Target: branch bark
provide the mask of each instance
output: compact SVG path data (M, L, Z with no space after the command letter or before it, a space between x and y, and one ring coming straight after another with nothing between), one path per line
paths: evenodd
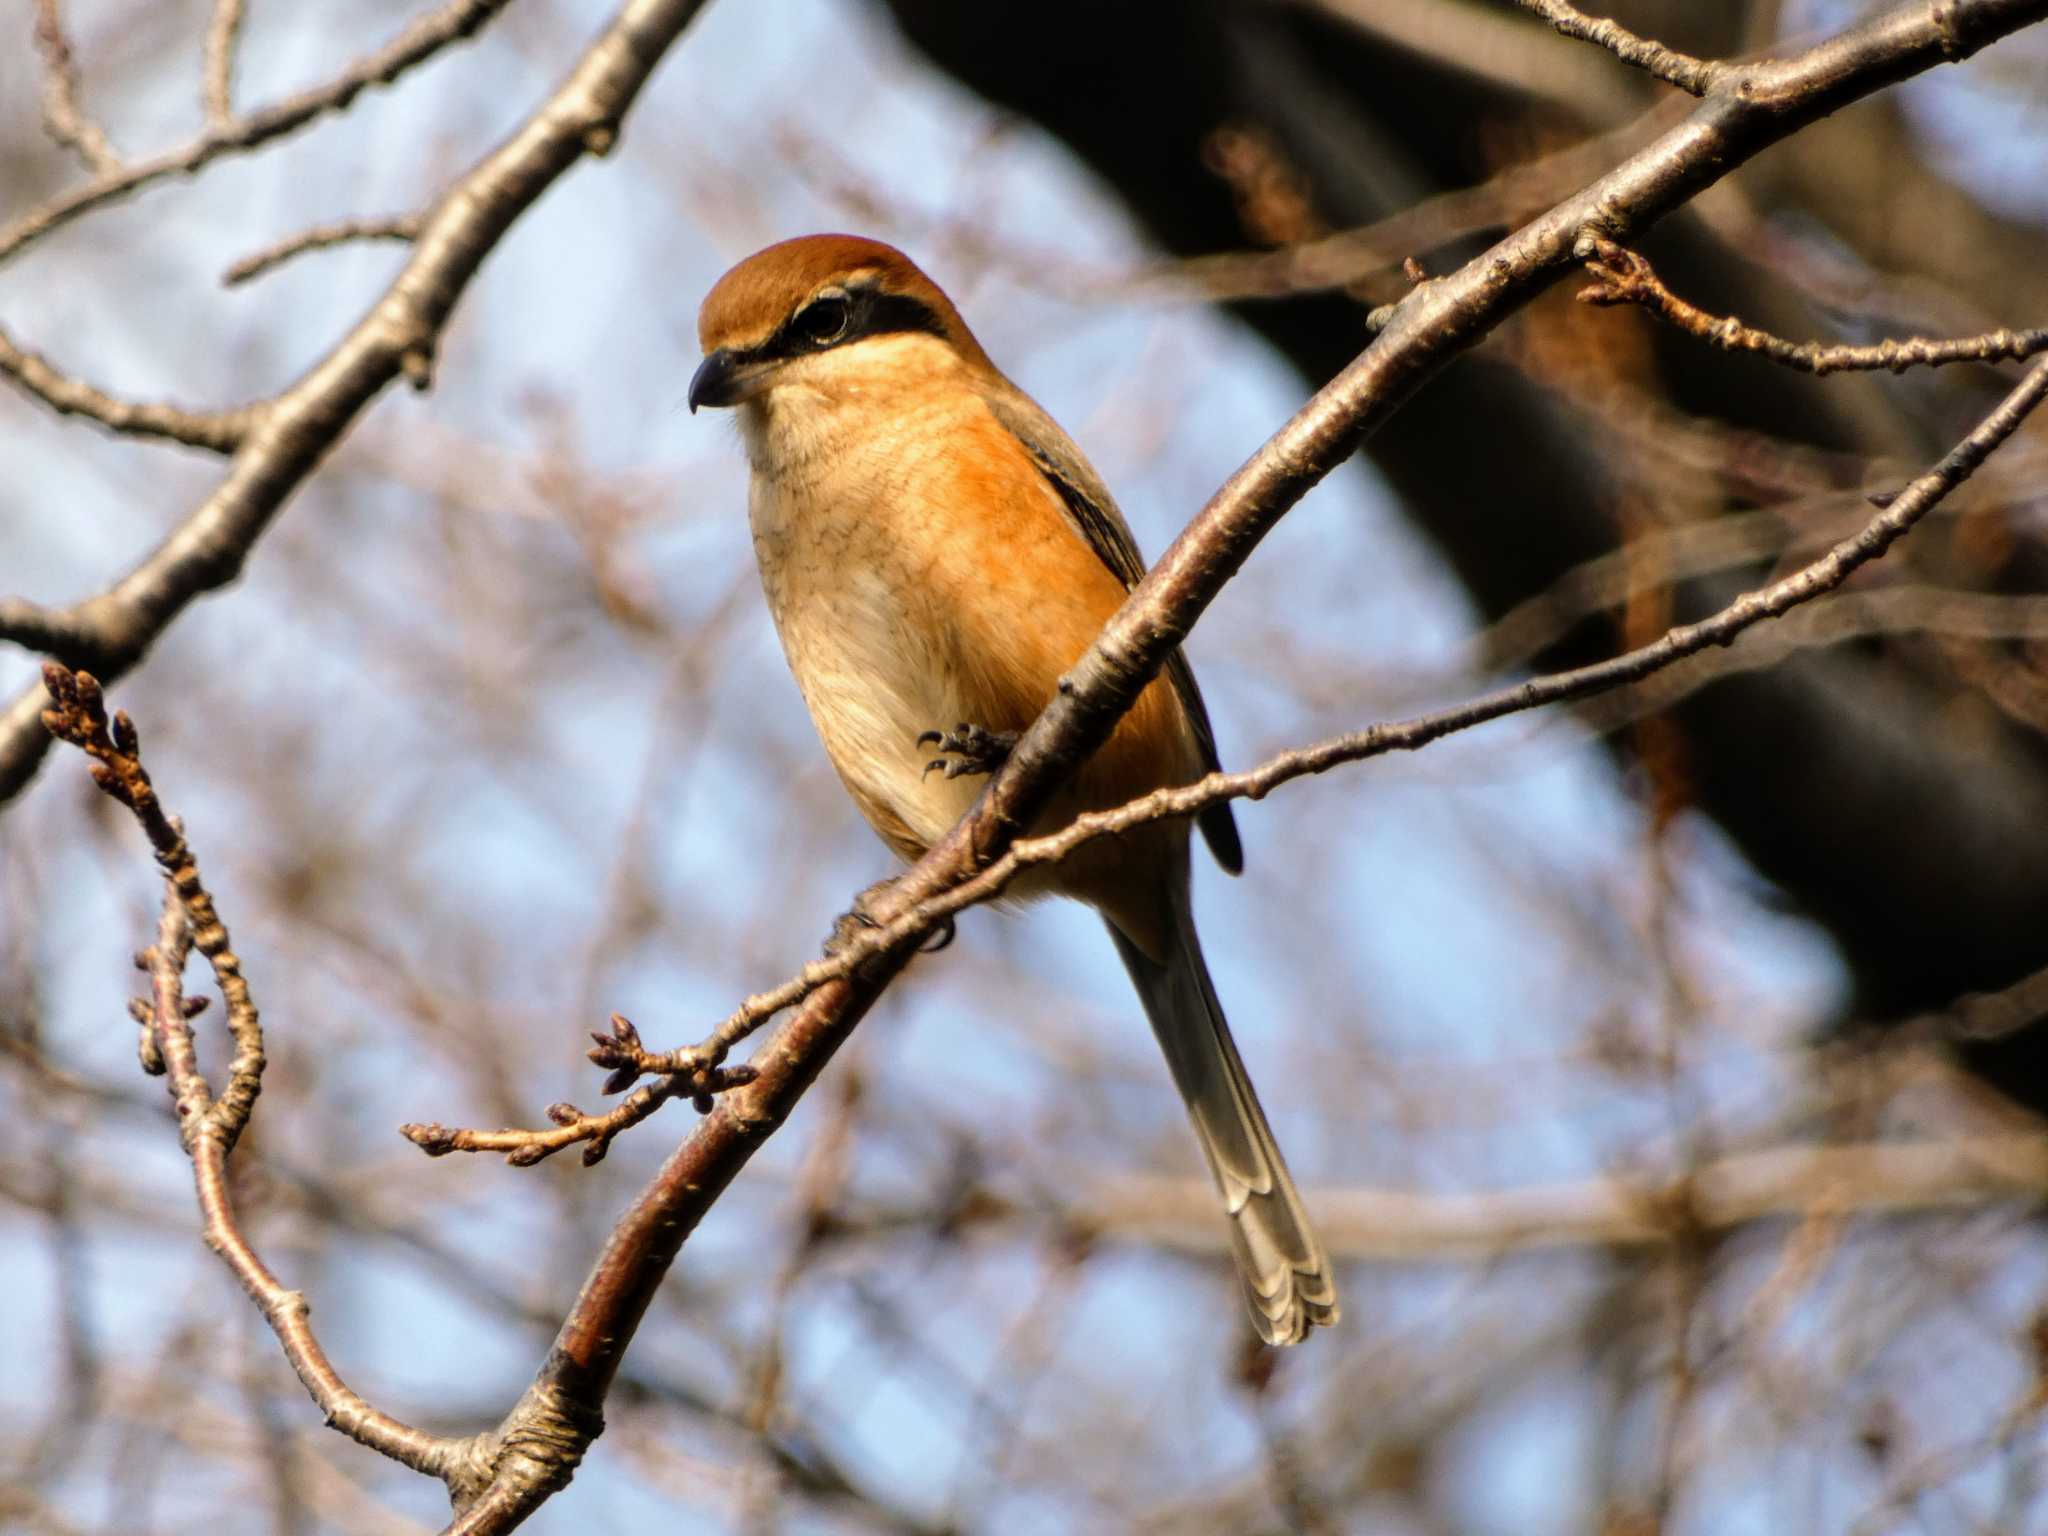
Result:
M71 219L169 178L191 175L218 157L248 151L294 131L328 113L345 109L369 86L391 84L450 45L472 35L511 0L447 0L442 6L412 22L387 45L357 60L333 80L227 122L211 121L206 133L181 148L128 164L96 164L101 173L87 184L38 206L0 230L0 263ZM224 92L231 34L223 38L217 31L209 40L207 96L211 99L216 79ZM51 0L39 0L53 14Z

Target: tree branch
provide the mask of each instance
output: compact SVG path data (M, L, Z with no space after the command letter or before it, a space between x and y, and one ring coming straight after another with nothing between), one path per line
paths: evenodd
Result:
M1733 66L1694 58L1632 33L1613 20L1591 18L1564 0L1516 0L1517 4L1546 21L1552 29L1569 38L1589 42L1614 54L1616 58L1696 97L1706 97Z
M411 23L383 48L363 57L331 81L224 123L211 123L206 132L183 147L125 166L102 167L94 180L37 207L0 231L0 262L75 217L168 178L190 175L222 155L246 152L300 128L324 114L345 109L366 87L391 84L448 45L471 36L510 0L448 0L443 6Z
M1672 628L1654 642L1600 663L1529 679L1441 711L1366 728L1275 755L1250 770L1212 773L1185 786L1155 791L1116 808L1080 815L1056 833L1020 839L974 874L902 910L894 919L853 933L830 954L774 989L751 996L699 1044L673 1054L663 1066L711 1067L773 1015L893 954L971 906L996 898L1026 869L1060 863L1089 842L1159 820L1192 816L1208 806L1235 799L1260 799L1288 781L1393 752L1418 750L1437 740L1513 714L1615 690L1644 680L1690 657L1730 644L1755 627L1836 590L1859 568L1875 560L1971 475L2048 395L2048 361L2042 362L1949 454L1895 497L1862 529L1789 576L1737 600L1704 621ZM607 1138L658 1108L658 1101L628 1117L615 1112L580 1135L537 1131L458 1134L494 1138L460 1150L511 1151L544 1139L549 1150L602 1133ZM2008 599L1989 609L1972 603L1964 621L1994 633L2032 633L2048 624L2039 599ZM432 1153L451 1150L440 1127L408 1127L406 1133ZM1920 605L1920 622L1931 622L1924 593L1908 589L1902 595ZM1857 633L1851 614L1841 632Z
M1940 339L1913 337L1860 346L1793 342L1744 324L1733 316L1715 317L1671 292L1642 254L1605 239L1595 241L1596 256L1585 267L1598 281L1576 294L1579 301L1599 306L1638 305L1686 333L1730 352L1753 352L1781 365L1817 375L1856 370L1887 370L1897 373L1916 366L1937 366L1962 361L1989 363L2022 360L2048 350L2048 328L2019 332L2003 328L1966 338Z
M364 406L401 374L420 388L430 382L434 350L458 300L492 249L527 208L582 155L607 153L627 112L664 51L702 6L704 0L629 0L556 91L518 129L448 190L425 218L410 261L349 335L288 390L256 408L224 481L171 535L113 587L59 615L85 637L104 681L124 674L193 598L232 582L275 515L347 432ZM399 40L352 74L354 83L341 97L409 66L464 30L471 30L506 0L462 0L410 28ZM48 742L37 721L46 700L38 684L0 715L0 802L17 792L30 780ZM339 88L312 94L331 106Z
M43 119L46 130L57 143L76 152L94 174L104 177L119 173L120 157L100 127L82 108L80 74L62 24L58 0L36 0L35 40L44 61Z
M1650 1252L1768 1222L1905 1216L1996 1205L2037 1206L2048 1188L2048 1136L2019 1134L1778 1146L1724 1155L1682 1172L1615 1172L1587 1179L1467 1192L1324 1185L1315 1194L1318 1231L1333 1257L1360 1263L1489 1263L1507 1255L1589 1248ZM839 1212L830 1231L837 1242L947 1225L993 1226L1051 1220L1092 1242L1107 1239L1208 1257L1228 1254L1228 1233L1214 1221L1214 1189L1205 1179L1128 1175L1081 1187L1075 1198L1050 1204L1008 1197L980 1183L957 1191L946 1208L859 1205Z
M202 95L202 105L209 127L218 130L228 129L234 121L231 89L236 50L244 17L244 0L216 0L205 38Z
M1633 1174L1466 1194L1327 1187L1315 1191L1318 1229L1333 1256L1367 1262L1485 1261L1509 1253L1589 1247L1653 1249L1766 1221L1907 1214L2006 1203L2037 1205L2048 1188L2048 1138L2016 1135L1985 1138L1780 1147L1723 1156L1687 1173L1659 1176ZM1228 1238L1213 1220L1213 1192L1195 1180L1133 1177L1104 1186L1061 1215L1087 1229L1201 1253L1221 1253Z
M252 994L180 825L164 811L141 761L138 731L124 712L108 718L96 680L51 664L44 669L51 704L43 719L52 735L77 747L93 761L93 778L101 789L128 809L142 827L166 877L157 941L137 959L150 978L151 997L137 1009L147 1028L142 1053L144 1069L166 1076L179 1121L180 1139L192 1164L205 1241L225 1262L269 1323L290 1363L329 1423L354 1440L416 1470L440 1476L465 1443L429 1434L378 1410L347 1387L329 1361L312 1330L305 1296L282 1285L242 1232L226 1164L255 1107L265 1065L262 1029ZM234 1048L226 1086L216 1098L199 1067L191 1024L206 1000L184 997L182 971L194 947L207 959L224 1001Z
M382 241L413 242L419 237L422 221L419 215L411 214L389 218L344 220L313 227L236 261L222 275L223 286L236 286L266 272L303 253L356 241Z
M40 354L18 346L0 330L0 373L14 380L25 391L61 414L81 414L119 434L173 441L219 453L232 453L242 442L256 413L250 407L217 413L193 411L166 404L140 404L118 399L59 370Z

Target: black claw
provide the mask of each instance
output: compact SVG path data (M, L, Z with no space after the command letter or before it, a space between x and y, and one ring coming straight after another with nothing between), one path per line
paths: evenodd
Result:
M932 760L925 765L924 774L940 769L948 780L963 776L993 773L1007 758L1019 738L1015 732L993 732L968 722L959 722L949 731L926 731L917 738L917 747L935 746L949 757Z
M928 955L938 953L949 947L956 937L956 925L954 919L949 916L942 919L920 947L919 953Z

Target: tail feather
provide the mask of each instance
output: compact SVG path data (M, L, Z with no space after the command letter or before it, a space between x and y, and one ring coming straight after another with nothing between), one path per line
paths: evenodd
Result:
M1256 1329L1267 1343L1283 1345L1300 1341L1311 1326L1337 1322L1339 1310L1331 1267L1279 1150L1233 1040L1203 960L1184 886L1172 893L1175 938L1163 962L1153 960L1110 922L1109 929L1148 1015L1221 1192L1229 1218L1239 1274Z

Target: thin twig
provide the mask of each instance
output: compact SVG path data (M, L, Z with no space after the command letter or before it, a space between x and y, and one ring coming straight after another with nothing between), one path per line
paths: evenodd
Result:
M257 409L245 407L222 412L195 411L166 404L130 402L114 397L60 370L35 351L19 347L0 330L0 372L59 413L83 415L119 434L174 441L225 455L238 449L255 422Z
M105 177L119 173L121 159L102 129L81 107L81 77L62 24L58 0L36 0L35 40L44 60L43 123L53 141L76 152L96 176Z
M1703 97L1728 74L1732 66L1687 55L1633 33L1610 19L1593 19L1564 0L1514 0L1519 5L1543 19L1559 34L1604 48L1620 60L1694 96Z
M493 1131L446 1127L436 1123L408 1123L399 1127L399 1132L431 1157L457 1152L502 1153L511 1166L528 1167L572 1145L585 1144L583 1163L589 1167L602 1159L613 1137L652 1115L669 1097L688 1091L678 1078L666 1077L639 1088L607 1113L588 1116L571 1103L556 1103L546 1110L555 1127L549 1130L511 1128Z
M450 0L444 5L409 24L390 43L358 60L331 81L207 130L187 145L117 169L106 169L92 181L29 211L0 231L0 262L75 217L167 178L190 175L222 155L247 152L299 128L325 114L345 109L362 91L374 85L388 85L447 46L472 35L511 0Z
M1718 679L1768 668L1801 651L1863 638L1921 633L1974 641L2048 640L2048 597L1966 592L1910 585L1837 593L1750 634L1726 652L1694 654L1624 693L1613 693L1587 706L1580 724L1593 731L1605 731L1667 709Z
M204 43L202 103L208 125L214 129L226 129L233 123L232 82L236 51L244 15L244 0L216 0Z
M459 1151L503 1153L513 1166L530 1166L569 1146L584 1143L583 1163L588 1167L603 1159L614 1136L647 1118L671 1097L690 1097L700 1113L709 1113L715 1096L752 1082L757 1074L750 1066L723 1067L701 1052L650 1053L644 1049L634 1025L614 1013L611 1034L594 1034L590 1060L614 1070L602 1089L607 1095L625 1091L643 1074L656 1077L603 1115L587 1115L570 1103L556 1103L546 1111L554 1129L484 1131L415 1123L401 1126L399 1132L433 1157Z
M2048 350L2048 329L2021 331L2001 328L1970 337L1945 339L1915 337L1865 345L1795 343L1745 324L1733 316L1716 317L1672 293L1642 254L1609 240L1599 239L1585 270L1598 280L1575 295L1580 302L1601 306L1632 304L1643 308L1686 333L1731 352L1751 352L1788 367L1814 375L1884 369L1897 373L1916 366L1935 366L1964 361L1991 363L2022 360Z
M1367 34L1445 70L1470 77L1519 98L1531 98L1585 120L1609 120L1632 113L1640 104L1639 93L1604 61L1582 49L1558 49L1518 18L1503 12L1494 0L1314 0L1315 6Z
M266 272L303 253L357 241L411 242L417 240L423 221L418 213L382 219L345 220L312 227L239 260L223 272L223 286L236 286Z
M157 942L138 959L150 977L150 998L145 1008L153 1048L144 1060L161 1066L176 1109L182 1145L191 1159L206 1243L224 1260L271 1326L287 1358L330 1424L360 1443L419 1471L441 1476L465 1442L426 1433L372 1407L342 1382L311 1329L305 1296L284 1286L258 1256L241 1228L228 1177L227 1162L253 1111L265 1066L260 1018L248 985L180 825L164 811L141 759L138 732L125 712L107 717L99 684L90 676L50 664L43 669L51 704L43 719L52 735L77 747L92 760L92 776L102 791L129 809L143 829L166 879ZM183 996L184 961L194 947L205 956L220 989L234 1046L226 1087L216 1097L199 1068L190 1022L205 1000Z

